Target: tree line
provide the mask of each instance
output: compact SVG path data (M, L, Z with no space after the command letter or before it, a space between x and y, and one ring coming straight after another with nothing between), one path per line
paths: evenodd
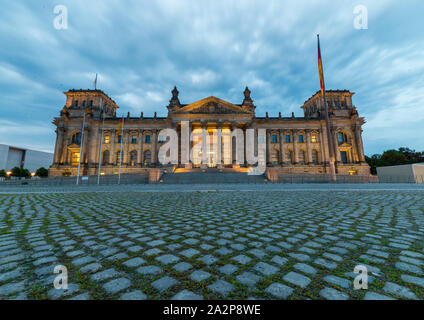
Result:
M10 174L4 170L0 170L0 177L6 177L4 178L13 177L27 178L31 176L31 172L27 169L22 168L18 167L14 167L11 171L10 169ZM46 168L42 167L38 169L37 169L35 173L35 176L42 177L47 177L48 175L48 171Z
M383 154L375 154L370 157L366 156L365 158L371 169L371 174L376 174L377 172L376 168L378 167L398 165L419 163L424 162L424 152L417 152L413 150L406 147L402 147L397 150L393 149L388 150L383 152Z

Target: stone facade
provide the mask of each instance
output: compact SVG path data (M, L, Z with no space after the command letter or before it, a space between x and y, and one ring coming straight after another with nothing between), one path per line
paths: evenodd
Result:
M212 131L217 130L222 136L222 142L226 139L230 147L222 151L222 161L217 167L243 168L247 166L247 162L235 165L236 143L231 136L231 129L240 128L245 136L247 129L266 129L266 157L267 167L289 174L320 174L329 173L329 147L324 112L324 104L320 91L306 101L302 107L304 113L304 117L283 117L280 112L278 117L270 117L267 112L265 117L256 117L255 107L248 88L244 92L244 101L240 104L234 104L212 96L187 105L180 103L178 90L174 88L168 108L168 117L144 117L143 112L137 117L127 115L124 120L123 137L118 129L121 119L116 116L117 104L101 90L71 90L64 93L67 97L66 103L59 116L52 121L57 127L57 136L53 163L49 171L50 176L76 175L79 161L80 148L82 139L81 175L94 175L98 173L101 156L101 174L117 174L122 153L121 173L142 173L162 166L158 161L158 152L161 145L165 142L159 134L162 129L173 128L181 136L181 121L190 121L189 129L194 137L204 127L212 138ZM340 175L370 175L369 167L365 161L362 139L362 125L366 122L359 115L351 100L354 93L344 90L329 90L327 94L331 132L336 160L336 172ZM207 156L198 154L203 162L199 167L206 168L212 165ZM181 139L179 139L179 167L188 167L181 164ZM200 134L203 147L209 140ZM84 132L81 131L85 112ZM104 113L104 129L102 134L103 115ZM196 163L191 163L189 167L195 167ZM194 144L189 144L190 150Z

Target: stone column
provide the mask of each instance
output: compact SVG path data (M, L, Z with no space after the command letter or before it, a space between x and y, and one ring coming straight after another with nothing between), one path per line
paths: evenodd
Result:
M307 130L306 133L306 146L307 150L306 155L306 163L308 164L312 163L312 157L311 140L311 134L309 130Z
M327 142L326 137L324 134L324 130L321 126L321 129L319 133L320 145L320 162L325 164L329 162L328 150L326 140Z
M294 164L298 164L299 161L298 156L298 144L296 130L293 129L292 132L292 136L293 150L293 154L294 160L293 158Z
M364 150L363 147L362 136L361 134L362 130L360 126L357 126L355 130L355 137L358 153L359 161L361 162L365 162Z
M270 129L267 129L266 132L266 140L267 138L266 145L266 153L267 157L266 162L268 166L271 166L272 162L271 151L271 134Z
M223 164L222 147L222 123L220 122L218 122L217 131L217 164L218 168L222 168Z
M54 156L54 164L58 164L60 161L61 155L63 148L63 129L61 128L57 128L56 130L56 134L57 134L55 147Z
M208 136L207 131L207 123L205 122L201 122L202 134L201 149L202 151L201 168L206 168L208 163L207 144L207 140Z
M143 131L141 130L140 129L138 133L137 148L137 166L142 166L143 160L142 161L143 147L143 140L144 136L143 135Z
M116 141L115 143L116 137L116 132L115 130L111 130L111 136L110 140L111 142L110 153L110 157L109 162L113 165L115 165L116 161L116 152L115 147Z
M155 129L151 131L153 131L152 138L153 139L152 144L152 150L151 157L152 165L154 165L154 167L157 163L157 129Z
M124 130L123 134L121 138L123 139L122 142L122 165L124 166L128 164L128 147L129 143L128 138L128 130Z
M87 147L89 151L88 157L88 161L89 165L96 165L97 162L98 164L98 156L99 136L99 129L97 126L93 125L91 128Z
M280 165L283 165L285 161L284 148L283 142L284 134L283 130L280 129L279 133L279 137L280 153Z
M334 153L336 161L340 163L341 162L341 158L338 146L337 131L338 130L334 130L333 132L334 148Z
M63 128L63 132L62 139L61 143L62 149L60 152L60 158L59 162L65 164L67 161L67 144L68 146L67 137L67 129Z
M359 162L359 158L357 145L356 140L355 133L356 132L352 131L351 142L352 149L351 150L351 162L353 163L357 163Z
M246 126L244 126L242 130L243 130L243 143L244 151L243 149L244 160L244 164L247 168L247 159L246 146L247 142L246 131Z
M81 149L82 147L81 158L81 164L85 164L88 163L88 160L90 152L89 147L90 147L89 140L92 129L85 128L84 131L84 137L82 142L80 146Z

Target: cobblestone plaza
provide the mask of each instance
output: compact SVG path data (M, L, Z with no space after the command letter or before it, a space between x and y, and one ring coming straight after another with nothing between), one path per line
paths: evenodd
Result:
M54 188L7 187L0 189L0 299L364 299L424 299L424 188L416 185L222 185L186 186L142 185L138 186L68 187ZM57 275L53 271L56 265L67 266L69 279L67 290L54 289L53 281ZM368 290L355 290L353 284L357 264L368 268Z

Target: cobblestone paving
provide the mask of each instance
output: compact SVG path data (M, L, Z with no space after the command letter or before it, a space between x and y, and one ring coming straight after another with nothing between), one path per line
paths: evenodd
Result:
M216 191L203 189L177 192L181 187L153 188L123 187L119 189L91 189L86 192L69 192L44 189L42 193L17 193L15 188L8 194L0 194L0 299L249 299L424 299L424 189L391 188L378 190L366 188L344 186L328 191L315 186L312 190L269 187L268 186L222 187L228 191ZM369 273L369 290L354 290L354 267L360 264L367 266ZM53 270L56 265L66 265L69 275L68 290L54 290L53 281L57 275Z

